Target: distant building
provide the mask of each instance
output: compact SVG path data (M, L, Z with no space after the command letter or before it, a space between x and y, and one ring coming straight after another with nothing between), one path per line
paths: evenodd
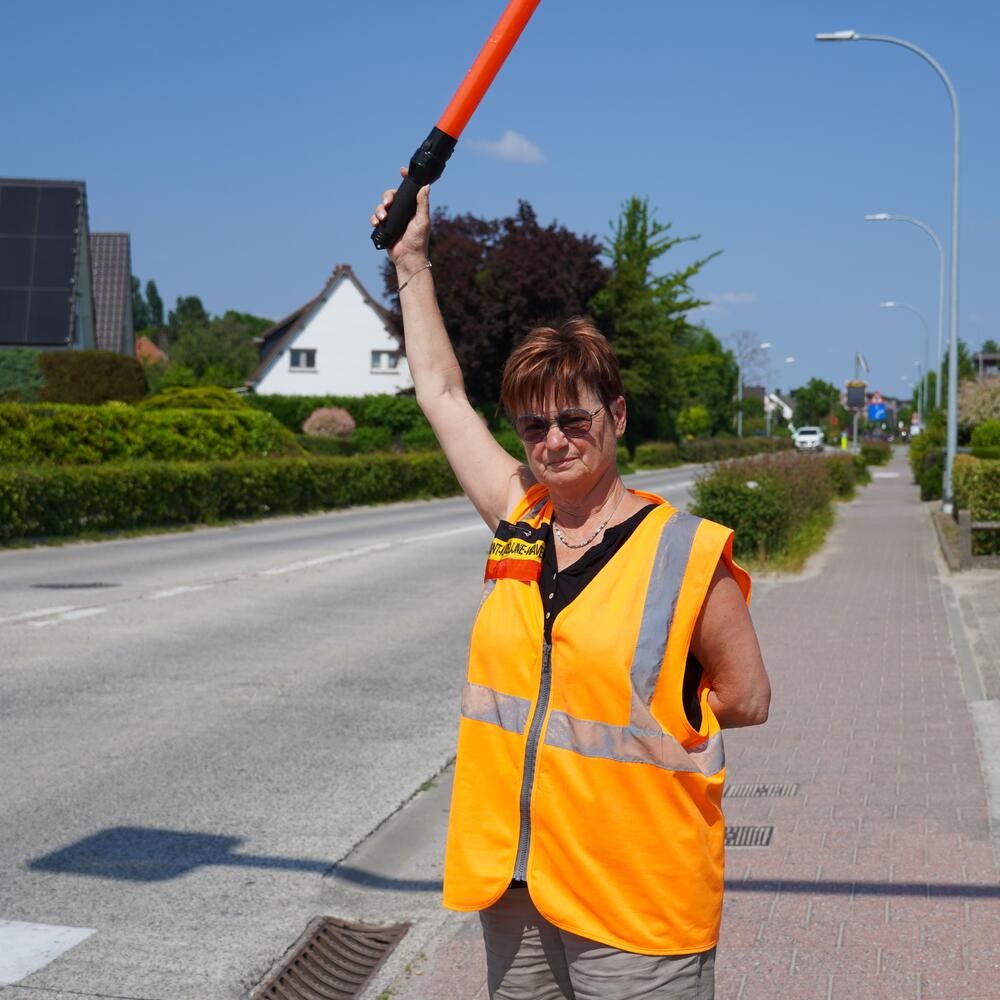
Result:
M367 292L347 264L337 266L319 294L256 338L260 355L260 366L246 384L258 394L361 396L366 394L393 393L413 387L402 348L401 338L390 313Z
M47 350L95 348L96 342L86 191L84 182L0 179L0 347L33 347Z
M975 367L977 379L981 380L1000 376L1000 352L979 352L972 355L971 359Z
M158 346L146 335L142 335L135 342L134 355L143 365L159 364L166 364L169 359L166 353Z
M130 240L128 233L95 233L90 236L91 261L95 318L96 346L102 350L133 356L135 352L131 284Z

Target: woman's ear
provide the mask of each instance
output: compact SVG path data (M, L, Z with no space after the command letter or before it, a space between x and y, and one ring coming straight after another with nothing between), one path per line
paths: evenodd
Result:
M609 409L614 419L616 437L620 438L624 435L627 423L626 403L623 396L618 396L610 405Z

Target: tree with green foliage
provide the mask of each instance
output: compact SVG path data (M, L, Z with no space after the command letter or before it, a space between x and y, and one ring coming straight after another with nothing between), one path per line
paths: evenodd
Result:
M995 339L990 338L984 341L980 349L980 353L1000 353L1000 346Z
M683 409L677 414L676 425L678 433L686 438L694 438L707 436L711 428L711 417L707 408L701 405L694 405Z
M175 307L169 312L167 324L168 328L173 335L187 328L202 328L208 325L210 317L199 297L195 296L183 296L177 298Z
M151 279L146 284L145 295L149 321L147 326L158 329L164 327L164 305L155 282ZM140 329L143 327L136 327Z
M805 386L792 391L794 422L796 426L811 426L820 425L836 412L840 405L841 392L836 385L817 378L811 378Z
M191 370L198 384L232 387L242 384L257 367L259 359L251 328L233 313L201 324L189 320L180 326L171 344L170 353L171 363Z
M705 303L695 297L689 283L716 253L662 275L653 274L657 261L677 245L700 238L671 236L671 224L658 222L646 199L634 196L624 203L604 250L613 267L608 283L589 303L596 322L612 343L619 361L630 410L627 438L630 447L642 440L675 437L677 370L677 357L682 351L682 340L689 327L687 314Z
M737 376L737 368L735 358L710 331L703 327L688 325L678 336L676 346L676 373L678 389L676 400L680 407L702 406L709 413L710 425L705 433L716 434L730 432L734 419L734 392Z
M530 203L520 200L516 213L506 218L485 219L470 215L451 216L443 209L434 210L430 248L439 306L462 370L466 392L473 404L491 412L498 399L503 365L511 351L533 327L557 325L587 311L587 304L606 281L607 271L600 261L601 246L594 237L578 235L555 222L543 227ZM397 282L392 264L386 260L382 273L387 296L394 296Z
M148 305L142 294L141 281L133 274L130 279L132 306L133 330L144 330L151 326L150 314Z

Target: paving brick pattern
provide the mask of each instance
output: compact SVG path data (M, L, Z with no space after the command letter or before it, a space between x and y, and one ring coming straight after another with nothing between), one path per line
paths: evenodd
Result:
M726 735L730 782L799 782L799 794L791 798L726 799L727 823L775 825L771 847L730 849L727 860L727 894L717 968L717 1000L998 1000L1000 996L1000 890L988 826L988 812L974 735L951 646L930 529L902 459L888 467L898 478L879 478L852 504L844 508L826 551L800 580L768 590L752 608L774 688L771 718L766 727ZM467 1000L486 996L478 919L458 914L446 924L438 949L396 993L396 1000Z

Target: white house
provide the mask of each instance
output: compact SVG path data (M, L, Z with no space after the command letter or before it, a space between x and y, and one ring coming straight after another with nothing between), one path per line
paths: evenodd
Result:
M389 313L367 292L347 264L336 266L326 285L318 295L257 338L261 363L247 384L258 394L361 396L366 394L395 393L413 386L401 347L401 338Z

